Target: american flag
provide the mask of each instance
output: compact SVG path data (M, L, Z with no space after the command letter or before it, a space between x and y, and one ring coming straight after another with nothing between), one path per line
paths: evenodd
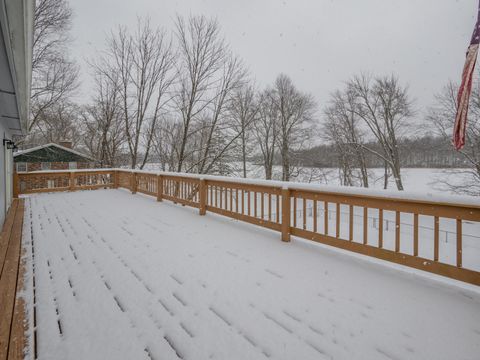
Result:
M457 97L457 110L454 127L453 138L453 143L456 150L462 149L465 143L465 134L469 101L472 85L472 78L480 42L480 0L479 3L477 20L467 52L466 59L463 70L461 85L460 85Z

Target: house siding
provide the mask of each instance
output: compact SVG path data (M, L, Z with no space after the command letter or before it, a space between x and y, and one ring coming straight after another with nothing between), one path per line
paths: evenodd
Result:
M6 195L7 194L6 183L7 183L6 178L7 175L5 170L5 155L6 149L3 145L3 140L0 149L0 174L1 172L0 179L0 225L2 225L5 219L6 213L8 209L6 209L7 200ZM0 120L0 132L3 136L2 135L2 139L11 139L12 135L4 126L4 125ZM12 187L12 182L10 182L10 186ZM12 191L8 192L12 194Z
M50 146L41 147L35 150L23 153L19 153L13 157L15 164L21 163L22 164L20 171L34 171L47 170L42 164L49 164L48 170L66 170L70 169L69 163L76 164L75 168L78 169L94 168L96 165L94 161L86 156L82 156L81 154L63 149L53 145L48 145Z
M71 162L49 162L51 167L51 170L68 170L69 168L69 163ZM42 162L26 162L27 167L27 171L38 171L42 170ZM77 169L85 169L93 167L90 162L76 162L77 166Z

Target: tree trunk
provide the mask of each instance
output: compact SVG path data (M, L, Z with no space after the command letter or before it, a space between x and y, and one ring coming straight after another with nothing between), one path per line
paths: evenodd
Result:
M245 132L245 128L243 128L242 131L242 157L243 173L243 177L245 178L247 177L246 160L246 143Z
M384 163L384 189L387 189L388 187L388 165L386 161Z
M285 181L289 181L290 179L290 169L289 156L289 152L287 140L285 140L284 139L281 153L282 157L282 180Z
M394 177L397 188L399 191L403 191L404 190L402 181L401 179L400 168L399 164L394 164L396 165L392 167L392 174Z

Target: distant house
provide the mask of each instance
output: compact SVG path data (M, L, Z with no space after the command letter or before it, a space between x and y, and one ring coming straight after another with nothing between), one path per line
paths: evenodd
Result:
M51 143L16 152L14 155L14 161L17 172L48 170L56 170L77 169L94 168L96 164L94 159L71 148L71 142L62 142L59 144Z

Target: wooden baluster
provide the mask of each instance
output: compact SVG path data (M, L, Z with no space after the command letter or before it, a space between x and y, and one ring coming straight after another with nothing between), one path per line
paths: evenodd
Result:
M223 189L224 189L223 187L219 187L220 191L219 198L219 207L222 208L224 207L222 205L223 203L222 199L223 195Z
M363 244L366 245L368 244L368 209L369 208L365 207L363 209Z
M281 239L285 242L289 242L290 240L290 220L291 216L290 209L290 191L291 190L283 188L282 191L282 221L281 225L282 235ZM278 203L278 193L277 195L277 205ZM278 210L277 213L278 215Z
M257 218L257 193L255 190L253 194L254 196L254 217Z
M383 209L379 209L379 222L378 227L379 225L378 232L378 236L379 234L378 240L378 244L379 248L383 248Z
M418 242L419 238L418 234L419 228L419 220L418 222L419 217L417 213L415 213L414 216L413 232L414 244L413 254L414 256L418 256Z
M261 194L261 219L264 220L264 198L265 194L263 192L259 193Z
M175 201L178 199L180 190L180 182L177 180L172 180L172 188L174 199L174 204L178 203Z
M297 199L294 195L293 197L293 227L296 227L297 225Z
M157 178L157 201L161 202L162 201L163 191L163 179L162 175L158 175Z
M276 194L276 222L279 223L280 223L280 201L279 196L280 195ZM290 205L289 208L290 210Z
M137 190L137 175L134 171L132 174L132 194L136 194Z
M317 218L317 210L318 204L317 206L317 201L315 198L313 201L313 232L317 233L317 225L318 227Z
M304 197L302 198L303 202L303 230L306 230L306 217L307 219L306 212L306 200Z
M112 178L113 176L113 187L114 189L118 189L119 185L119 172L117 171L113 171L111 175Z
M434 218L434 261L438 261L439 259L439 218L440 217L436 216Z
M74 191L75 189L75 175L73 171L71 173L70 171L69 189L70 191Z
M326 201L324 201L324 234L327 235L328 235L328 227L329 223L328 214L328 204L330 204Z
M244 189L242 189L240 190L241 194L241 212L243 216L245 213L245 194Z
M396 211L395 224L395 252L400 252L400 225L401 227L400 220L400 212L398 211Z
M457 267L461 268L462 266L462 219L456 219L456 249L457 247L456 255L456 259Z
M272 199L272 195L270 192L268 195L268 220L271 221L272 221L272 215L271 210L272 212L271 205Z
M229 189L230 193L230 211L233 212L233 188L231 188Z
M199 186L199 214L201 215L205 215L206 213L206 201L207 197L208 185L204 179L200 179Z
M349 241L353 241L353 227L354 223L353 212L353 205L350 205L348 211L348 239Z
M336 238L340 238L340 203L336 203Z
M225 192L225 196L224 200L225 206L225 210L228 210L229 206L228 198L228 194L229 188L226 187L224 188Z
M248 216L251 216L251 194L249 190L247 190L248 200L247 207L248 212Z
M236 191L235 202L236 213L240 212L239 211L239 191L237 187Z

